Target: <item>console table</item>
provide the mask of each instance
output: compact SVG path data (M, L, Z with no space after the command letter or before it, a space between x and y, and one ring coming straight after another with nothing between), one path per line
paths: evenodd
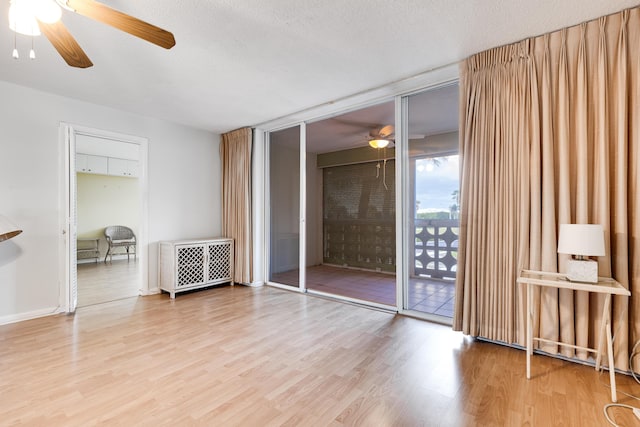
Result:
M544 342L572 348L589 352L596 353L596 362L595 369L599 370L602 358L605 335L607 340L607 352L609 367L611 390L611 397L613 402L617 401L614 360L611 327L610 311L612 295L630 296L630 291L613 279L600 277L596 284L569 281L564 274L527 270L523 270L516 282L522 285L526 285L527 315L526 339L527 343L526 356L526 377L530 380L530 359L533 352L533 341ZM604 294L605 298L598 345L596 349L583 347L561 342L549 340L538 337L533 337L532 333L533 311L532 303L533 295L533 286L550 287L560 289L567 289Z
M99 238L77 238L76 251L77 260L95 258L96 262L97 262L100 256L99 247Z
M233 268L234 240L229 238L210 238L206 239L167 241L159 242L159 283L161 289L170 293L170 298L174 299L176 293L229 282L233 286Z

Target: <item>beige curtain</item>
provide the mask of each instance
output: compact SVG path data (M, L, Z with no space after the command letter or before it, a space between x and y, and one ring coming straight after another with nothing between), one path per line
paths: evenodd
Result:
M632 298L614 297L612 312L617 367L628 369L628 352L640 333L640 279L640 206L638 168L640 156L640 9L635 8L573 27L474 55L461 64L460 152L462 160L460 249L453 329L494 340L524 345L525 310L524 295L515 283L521 268L564 272L567 255L557 255L557 230L560 223L601 223L605 228L607 256L599 258L599 275L610 275L631 290ZM603 298L581 292L546 289L534 295L537 307L534 325L535 333L547 338L592 347L596 346ZM568 357L586 358L587 354L546 344L542 349L553 353L560 351Z
M252 243L251 236L252 232L251 219L252 212L251 203L251 170L252 132L251 128L243 128L222 135L220 147L220 155L222 163L222 232L224 236L233 238L235 243L234 270L234 282L239 283L250 284L252 280Z

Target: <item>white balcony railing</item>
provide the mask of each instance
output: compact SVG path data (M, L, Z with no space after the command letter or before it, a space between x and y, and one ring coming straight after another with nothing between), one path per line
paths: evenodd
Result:
M426 276L434 278L449 279L455 279L456 275L459 239L459 220L455 219L433 219L429 220L417 219L414 222L414 237L413 241L414 245L413 251L414 255L414 270L410 276Z

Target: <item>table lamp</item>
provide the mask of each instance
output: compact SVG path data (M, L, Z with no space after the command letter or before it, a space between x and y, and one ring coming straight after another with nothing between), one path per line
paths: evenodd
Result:
M571 254L577 258L568 260L566 275L568 279L572 281L594 283L598 283L598 266L597 262L589 259L588 256L604 256L605 254L603 226L597 224L560 224L557 253Z
M20 229L7 218L0 214L0 242L4 241L16 236L22 232Z

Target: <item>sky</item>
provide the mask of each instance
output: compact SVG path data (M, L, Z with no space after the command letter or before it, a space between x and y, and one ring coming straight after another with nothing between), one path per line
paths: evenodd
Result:
M416 162L416 200L420 202L419 207L419 211L423 212L444 211L449 211L449 208L454 202L452 195L454 191L459 189L459 155L443 157L438 158L441 164L437 165L429 159L418 159Z

